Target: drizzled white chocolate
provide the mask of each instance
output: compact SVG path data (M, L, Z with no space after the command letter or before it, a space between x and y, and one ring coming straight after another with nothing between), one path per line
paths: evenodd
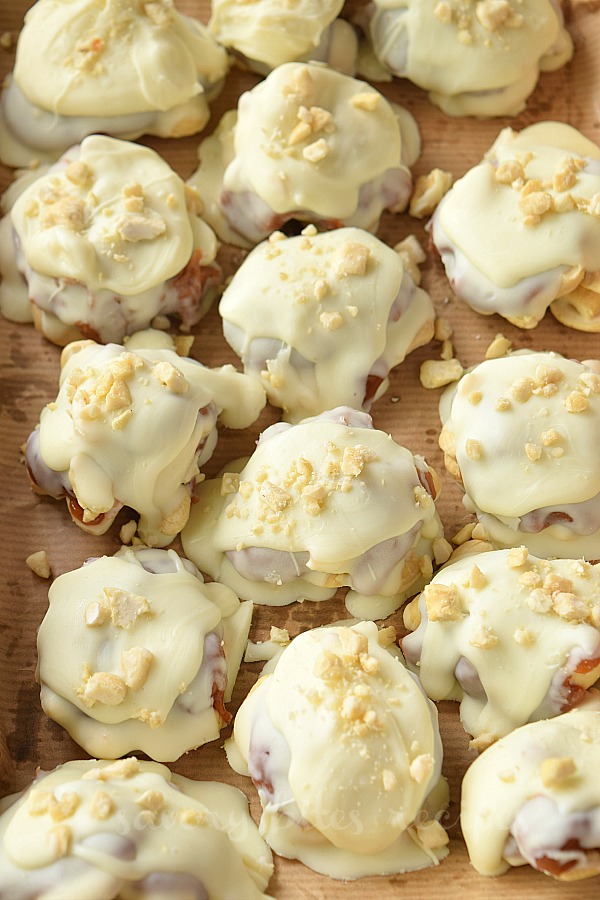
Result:
M493 545L500 548L525 544L535 556L598 559L600 530L600 468L595 464L600 437L600 376L586 365L553 353L523 351L478 364L443 395L440 407L443 428L440 439L448 470L465 488L464 506L477 515Z
M199 476L199 466L211 456L217 440L215 424L218 414L228 427L244 428L256 419L266 400L258 382L237 372L229 365L211 370L191 359L180 357L170 349L136 349L135 353L115 344L100 346L89 340L65 347L58 397L42 410L39 426L29 439L27 457L34 484L56 497L67 495L67 504L77 523L96 533L105 533L121 506L128 506L140 514L138 529L143 542L151 546L167 546L187 521L190 507L190 488Z
M405 622L415 632L402 640L402 649L409 662L415 666L427 695L433 700L454 699L461 701L461 720L466 730L481 742L489 743L528 721L555 715L584 700L586 687L600 677L600 568L578 560L542 560L528 554L525 548L484 552L445 565L405 611Z
M282 605L304 599L321 600L332 596L340 586L351 587L345 601L352 614L364 618L383 618L397 608L410 590L417 591L431 572L434 549L444 538L435 503L437 477L423 460L395 442L388 434L374 429L369 415L341 408L291 426L281 423L265 430L250 460L235 466L218 479L203 483L182 540L187 555L201 570L231 587L240 597L271 605Z
M480 0L466 3L461 0L374 0L374 10L369 22L369 35L375 55L381 64L395 75L405 77L429 92L429 99L446 113L455 116L489 116L516 115L524 109L528 97L535 88L540 71L556 70L571 59L573 44L564 26L561 8L556 0Z
M598 778L600 735L600 711L577 709L556 718L525 725L500 740L475 760L467 771L462 786L461 825L472 865L483 875L499 875L511 866L529 862L537 868L550 871L553 863L562 878L575 879L598 874L597 853L600 842L600 782ZM573 838L579 847L566 846ZM588 864L586 848L591 852Z
M41 700L45 713L64 726L71 736L91 755L111 759L139 750L160 761L173 761L189 750L215 739L230 717L222 704L230 699L249 631L252 603L241 604L233 592L218 583L204 584L196 568L173 551L122 548L115 556L95 559L55 580L49 591L49 609L38 631L38 680L41 685ZM64 654L64 641L68 640L71 652Z
M598 276L600 240L600 148L569 125L557 122L541 122L517 132L507 128L501 132L481 163L456 182L440 203L430 224L433 240L442 257L449 280L458 296L481 314L498 313L520 327L533 328L550 308L564 324L587 331L600 330L600 286Z
M392 107L380 93L367 84L316 63L279 65L266 79L240 97L237 110L226 113L214 134L201 143L199 150L200 166L190 179L203 199L206 219L224 241L244 246L259 242L291 218L312 222L324 228L351 224L374 232L383 209L404 210L410 195L412 181L408 167L414 163L420 151L420 139L415 121L407 111Z
M284 409L287 420L295 421L341 405L366 408L387 389L389 369L403 361L408 352L433 337L434 309L428 293L416 286L404 266L400 255L367 232L350 227L319 234L309 227L302 236L285 239L279 232L255 248L244 261L223 294L219 309L224 322L224 336L242 359L245 371L259 376L271 403Z
M165 766L131 757L113 762L93 760L70 761L48 773L40 773L28 789L3 801L3 813L0 819L0 892L17 900L34 897L70 896L83 900L124 897L183 897L198 900L227 896L263 900L273 867L271 854L248 813L247 799L234 787L214 782L197 782L172 773Z
M46 335L64 344L63 335L82 334L104 341L121 341L124 335L147 327L157 314L176 312L188 326L196 323L213 297L206 291L218 283L221 269L214 263L218 245L214 234L198 215L195 197L191 191L157 153L139 145L95 135L66 153L54 167L25 187L0 227L4 240L15 248L12 254L7 248L0 259L0 309L11 320L27 321L34 317Z
M177 11L170 0L102 0L38 0L28 13L18 41L13 77L3 95L0 119L1 159L9 165L25 165L33 158L50 161L86 135L100 131L131 139L145 133L175 138L202 130L209 118L208 100L228 71L228 56L200 22Z
M211 15L208 25L210 32L222 46L234 49L250 63L253 69L262 73L284 63L303 60L323 60L333 67L347 74L353 74L357 52L357 38L350 23L336 18L342 9L344 0L295 0L285 3L280 0L262 0L250 4L243 0L212 0Z
M283 857L296 858L317 871L341 879L410 871L435 864L446 855L447 835L437 819L447 803L447 786L440 777L442 753L435 708L397 657L379 644L376 624L368 621L351 627L335 626L304 632L284 649L272 673L263 677L243 703L235 719L233 738L226 745L229 761L241 773L250 775L256 784L263 808L260 830L272 848Z

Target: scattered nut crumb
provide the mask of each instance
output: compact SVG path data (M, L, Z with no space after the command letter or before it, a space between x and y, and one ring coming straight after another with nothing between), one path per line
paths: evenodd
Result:
M51 574L50 566L47 554L45 550L41 550L30 554L26 557L25 561L28 567L37 575L41 578L48 579Z

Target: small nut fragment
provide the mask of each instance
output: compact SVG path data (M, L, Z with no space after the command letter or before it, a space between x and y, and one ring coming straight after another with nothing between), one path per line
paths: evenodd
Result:
M90 805L90 815L94 818L101 820L105 820L111 816L115 809L115 806L111 797L106 791L98 790L92 797Z
M38 576L45 579L49 578L51 574L50 566L47 554L45 550L39 550L28 555L25 560L28 567Z
M499 163L495 171L495 178L499 183L508 184L512 184L515 182L521 182L525 180L525 172L522 163L514 159L510 159Z
M127 545L131 543L136 532L137 528L137 524L135 520L130 520L122 526L119 532L119 539L123 545Z
M356 241L347 241L332 254L332 268L335 275L339 278L343 278L351 276L361 276L366 273L370 254L370 250L367 246Z
M351 104L356 108L368 111L374 111L379 104L381 97L379 93L373 90L374 91L362 91L353 95L351 99Z
M166 232L166 225L163 219L157 216L144 215L136 213L129 213L120 217L115 226L118 236L127 242L131 242L150 241Z
M240 485L240 477L238 473L233 473L227 472L223 474L221 485L221 495L224 496L237 493Z
M421 364L420 371L420 380L423 387L427 389L433 389L438 388L459 380L464 373L464 369L458 359L454 358L449 360L426 360Z
M426 604L428 617L430 621L455 621L461 618L463 614L463 604L458 592L456 584L447 585L431 583L424 588L423 594Z
M543 785L548 788L556 788L560 787L576 773L576 766L572 757L548 757L542 763L540 767L540 775Z
M512 346L512 342L500 333L498 333L488 347L485 354L485 359L494 359L503 357L509 352Z
M74 814L80 803L80 797L75 791L67 791L59 798L53 795L50 800L49 811L52 821L59 822L69 818Z
M267 480L261 486L259 493L261 499L265 505L275 512L282 512L289 506L292 501L292 497L286 490Z
M451 173L435 167L429 174L418 177L410 200L409 213L413 217L421 219L432 215L443 196L448 192L454 178Z
M581 393L574 391L566 397L563 403L566 410L571 413L577 413L585 411L588 407L589 403L588 399Z
M542 455L542 448L537 444L533 442L529 442L525 444L525 453L528 459L532 462L539 461Z
M416 824L417 835L422 845L431 850L438 849L448 844L449 840L449 836L441 824L436 819L429 819L422 823Z
M529 555L528 547L520 546L509 550L507 554L507 566L512 569L519 568L527 563Z
M72 832L69 826L62 824L54 827L47 832L47 839L50 845L52 854L55 859L60 859L65 857L69 852L72 839Z
M368 652L368 640L364 635L350 628L339 628L338 637L342 650L344 654L357 659L361 654Z
M303 158L312 163L317 163L326 158L329 154L331 149L330 146L324 138L320 138L307 146L303 149L302 154Z
M134 691L138 691L144 684L147 679L149 672L154 660L154 656L148 649L140 647L134 647L127 650L123 651L121 655L121 667L125 684Z
M97 600L93 600L87 605L84 614L84 621L87 626L92 627L98 627L104 624L109 615L109 609L107 605Z
M484 455L484 451L483 446L480 441L473 439L467 439L465 442L465 453L468 458L473 461L478 461L482 459Z
M137 595L123 589L112 587L104 587L103 594L109 607L112 621L115 627L126 629L130 628L136 621L139 616L151 613L150 605L146 597L142 595Z
M411 761L409 768L409 773L412 780L419 784L423 783L429 779L434 767L434 761L431 754L420 754Z
M474 631L469 641L469 644L478 649L490 649L494 647L498 644L498 637L489 626L482 625Z
M188 388L188 383L182 372L169 362L164 360L155 364L153 368L153 373L158 380L176 394L183 394Z
M108 706L117 706L123 701L127 692L127 687L124 681L119 676L106 672L95 672L87 681L81 693L81 698L84 703L91 705L98 702Z
M329 312L327 311L320 314L319 319L324 328L329 331L336 331L344 324L344 320L342 316L339 312Z

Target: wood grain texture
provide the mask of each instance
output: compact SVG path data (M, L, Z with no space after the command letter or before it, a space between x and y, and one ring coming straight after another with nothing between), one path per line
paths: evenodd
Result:
M0 793L20 789L32 779L36 765L46 768L85 755L61 728L43 715L34 678L36 661L35 634L47 606L47 586L25 566L25 556L39 548L47 550L54 576L79 566L86 558L118 550L118 526L101 539L85 535L70 521L63 503L37 497L31 492L19 449L36 423L42 405L55 397L59 365L59 350L45 341L32 327L0 321L0 517L2 557L0 573ZM391 99L406 106L418 120L423 139L423 151L414 171L418 176L435 166L450 170L457 177L476 164L505 124L519 129L535 121L551 118L566 121L600 144L600 5L574 1L567 5L568 24L576 45L573 62L559 72L542 75L526 111L515 119L473 120L448 118L429 104L423 92L400 79L379 87ZM584 900L598 896L599 879L560 885L524 867L493 880L480 877L469 865L458 822L460 780L473 755L459 721L457 704L441 703L440 720L445 749L444 772L450 782L451 798L447 821L452 838L450 856L437 868L414 874L341 883L316 875L297 862L278 859L269 893L284 900L316 900L403 897L409 900L445 895L450 900L466 897L521 900L543 897ZM433 343L417 351L392 373L389 391L372 409L375 426L390 432L397 441L424 455L439 473L444 487L439 509L449 538L467 521L458 489L445 472L437 444L439 391L424 391L418 379L421 361L439 356L439 344ZM599 337L571 331L549 316L533 331L520 331L497 316L481 317L453 298L438 259L429 254L423 281L435 301L437 312L453 322L455 351L465 367L480 361L494 334L504 332L515 348L552 349L580 359L599 355ZM339 598L321 604L306 603L275 609L256 606L251 635L254 640L266 638L271 624L287 628L291 634L344 617L344 604ZM221 739L181 758L171 768L193 778L222 780L240 786L248 795L256 819L260 808L250 783L238 777L227 765ZM258 432L277 418L277 412L268 408L254 427L245 432L223 432L214 458L205 469L209 477L236 456L250 454ZM216 309L194 329L197 336L192 354L206 364L237 361L223 340ZM196 167L197 136L178 141L142 140L159 151L184 178ZM207 132L257 79L234 68L215 104ZM378 235L391 245L413 232L426 244L422 224L406 215L385 215ZM24 0L0 0L0 31L17 33L29 4ZM231 706L234 712L259 673L257 664L243 666ZM180 10L207 20L208 0L178 0ZM242 252L223 248L220 256L227 271L232 272L242 259ZM13 53L0 48L0 75L12 69ZM0 189L5 189L13 174L0 166ZM400 628L400 615L391 620Z

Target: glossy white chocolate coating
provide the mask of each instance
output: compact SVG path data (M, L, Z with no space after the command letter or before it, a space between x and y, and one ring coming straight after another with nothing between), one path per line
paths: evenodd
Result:
M122 548L115 556L94 559L54 580L49 591L49 608L38 630L38 678L44 711L59 722L90 755L110 759L138 750L159 761L173 761L189 750L216 738L225 723L212 698L215 687L226 702L230 699L248 635L253 604L240 602L233 592L218 583L205 584L196 569L172 550ZM70 652L64 653L64 640L69 640Z
M83 525L111 511L115 504L129 506L140 514L139 533L145 543L155 547L169 544L187 521L190 504L190 488L199 474L199 466L211 456L217 438L215 424L218 412L227 427L246 427L256 419L266 400L258 382L237 372L231 365L210 369L189 358L181 357L169 349L136 349L135 353L115 344L101 346L91 341L68 345L63 352L63 363L58 398L42 410L39 427L39 454L46 469L65 475L83 513Z
M489 116L516 115L524 109L528 97L535 88L540 71L555 70L569 61L573 51L572 41L564 26L560 4L554 0L521 0L499 3L489 0L467 5L455 0L374 0L374 10L369 23L369 34L376 57L382 65L396 75L407 78L429 92L429 99L446 113L455 116Z
M288 63L275 68L268 77L240 97L237 110L226 113L215 133L199 145L200 166L190 179L205 203L205 217L223 240L245 246L260 241L276 228L272 219L280 217L327 223L345 224L375 230L384 207L402 210L408 201L412 182L408 167L414 163L420 151L420 138L414 119L404 110L397 111L372 86L316 63ZM370 185L368 197L360 191Z
M437 207L430 226L434 242L442 257L448 277L457 295L482 314L498 313L521 327L531 328L541 319L552 302L593 278L599 267L600 221L596 208L600 187L600 148L569 125L558 122L541 122L516 132L509 128L503 129L482 161L454 184Z
M588 366L555 353L523 351L478 364L442 396L441 415L444 426L440 440L443 446L453 445L446 455L453 474L460 478L465 490L465 504L482 522L494 547L526 545L536 556L597 559L600 528L600 471L595 463L600 437L600 377Z
M183 308L184 317L199 315L201 285L192 290L184 276L187 265L209 266L215 262L217 243L214 233L195 212L182 180L155 151L140 145L94 134L66 153L57 164L22 189L1 227L6 247L0 259L0 306L5 317L18 321L31 319L33 307L48 319L46 331L82 327L106 341L120 341L124 335L147 327L156 314ZM214 266L213 282L219 270Z
M418 683L395 656L379 644L377 626L371 621L349 627L335 626L311 630L296 637L282 653L272 673L261 679L242 705L236 717L233 737L226 746L231 765L256 779L264 810L260 830L277 854L299 859L314 870L342 879L409 871L437 863L446 854L444 830L433 819L443 811L447 799L445 782L440 783L441 747L435 707L428 701ZM426 846L423 832L436 833L435 847Z
M558 820L539 822L531 837L543 852L545 842L555 846L568 838L562 832L560 818L589 813L596 818L596 842L598 838L598 808L600 804L600 781L598 777L600 730L600 710L577 709L556 718L528 724L518 728L486 750L472 763L463 780L461 806L461 827L473 866L483 875L498 875L507 870L510 864L504 855L511 829L520 810L535 797L548 798L558 806ZM569 765L564 778L549 779L553 760L566 760ZM589 847L594 847L593 835L589 835Z
M418 607L419 625L415 632L402 640L402 650L413 664L429 697L434 700L453 698L461 701L461 719L466 730L475 737L485 736L488 743L531 720L557 714L569 699L564 685L580 661L595 658L600 666L600 567L576 560L541 560L521 549L488 551L454 561L441 569L413 604ZM459 677L466 660L479 683L462 687Z
M286 420L296 421L338 406L367 407L386 390L389 369L403 361L407 353L433 336L434 309L429 294L415 285L398 254L368 232L354 228L341 228L330 232L266 241L256 247L246 258L223 293L219 308L224 324L224 335L244 362L245 371L259 376L271 403L283 407ZM378 385L365 402L369 375L378 379Z
M145 3L140 0L39 0L28 12L19 38L12 81L3 99L0 119L4 161L12 165L24 165L33 158L52 159L88 134L103 130L130 139L146 132L174 137L197 132L206 125L209 115L207 99L229 69L227 55L200 22L179 12L167 0Z
M197 782L172 773L165 766L131 757L113 762L93 760L70 761L47 773L41 773L27 790L4 801L0 827L0 890L15 900L55 900L66 896L84 900L127 898L131 900L160 897L216 900L224 896L261 900L273 870L271 854L248 813L246 798L234 787L214 782Z
M363 618L383 618L399 606L409 589L417 590L431 568L432 546L443 534L432 495L419 479L437 481L427 464L383 432L373 429L369 415L341 408L291 426L281 423L264 432L251 459L231 468L220 478L199 485L198 498L181 538L187 555L201 570L231 587L240 597L271 605L283 605L301 599L321 600L333 595L339 586L351 586L346 602L353 615Z

